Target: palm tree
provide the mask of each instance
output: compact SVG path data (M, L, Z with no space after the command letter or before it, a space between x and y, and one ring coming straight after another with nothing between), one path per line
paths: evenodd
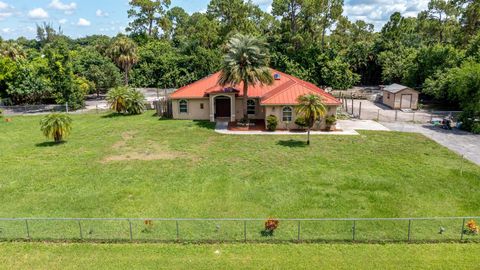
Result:
M48 138L53 138L56 143L60 142L66 137L70 134L71 128L72 119L66 114L58 113L53 113L46 116L42 119L40 123L43 134Z
M119 37L112 43L107 52L107 53L116 64L120 68L124 71L125 81L125 85L128 85L129 81L129 73L132 68L138 61L137 49L137 45L132 40L127 37Z
M15 61L17 60L26 58L26 54L22 47L16 43L11 42L7 42L1 43L0 41L0 55L2 55L11 59Z
M226 48L227 52L225 56L219 80L219 84L222 86L231 85L237 85L243 82L243 104L244 120L248 120L247 106L248 96L248 87L258 85L268 85L272 84L274 80L270 70L268 67L269 61L267 45L264 41L249 35L237 34L228 41Z
M317 120L325 116L327 112L326 106L323 103L322 99L319 95L311 94L306 94L298 97L297 102L298 100L299 105L296 109L297 115L302 115L305 119L307 123L307 131L308 129L307 138L307 145L310 145L310 132L313 125Z
M107 101L109 105L111 110L118 112L116 113L121 113L126 112L127 108L127 100L129 89L126 87L115 87L117 88L110 89L107 94Z

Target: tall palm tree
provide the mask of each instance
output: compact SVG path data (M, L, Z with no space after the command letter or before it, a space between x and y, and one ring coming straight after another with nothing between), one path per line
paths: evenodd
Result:
M66 114L58 113L53 113L46 116L42 119L40 123L43 134L48 138L53 138L56 143L61 142L64 138L70 134L71 128L72 119Z
M311 129L316 121L325 116L327 112L327 109L323 102L321 97L319 95L311 94L307 94L302 96L299 96L297 100L300 105L296 107L296 111L298 115L302 115L305 119L307 123L307 127L308 131L307 136L307 145L310 145L310 133Z
M11 59L15 61L17 60L26 58L26 54L22 47L16 43L12 42L0 42L0 55L2 55Z
M234 86L243 83L243 104L244 120L248 120L247 106L248 96L248 90L249 86L262 85L268 85L272 84L274 80L270 70L268 67L269 59L267 45L264 41L249 35L237 34L230 39L226 46L226 52L219 80L219 84L222 86L230 85Z
M129 73L133 66L137 63L139 59L137 53L137 46L134 41L133 41L127 37L119 37L112 43L107 52L107 53L116 64L120 68L124 71L125 81L125 85L128 85L129 81Z

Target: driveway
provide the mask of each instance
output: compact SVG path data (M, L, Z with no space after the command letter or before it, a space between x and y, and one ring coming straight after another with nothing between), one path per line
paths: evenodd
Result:
M446 130L427 124L418 124L395 122L393 123L381 123L385 126L390 129L395 131L420 133L430 138L438 143L463 156L467 159L480 166L480 135L474 135L474 134L458 130L451 130L453 131Z

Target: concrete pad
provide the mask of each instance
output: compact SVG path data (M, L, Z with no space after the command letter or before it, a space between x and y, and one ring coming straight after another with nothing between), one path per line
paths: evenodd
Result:
M379 123L372 120L339 120L337 123L337 128L344 130L365 130L384 131L389 131L389 129L383 125Z

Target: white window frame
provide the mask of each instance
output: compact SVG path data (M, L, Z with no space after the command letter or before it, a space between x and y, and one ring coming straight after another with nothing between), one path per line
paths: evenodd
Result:
M256 115L256 110L257 112L256 107L257 103L256 102L254 99L250 99L248 100L247 101L247 114L250 115ZM253 110L254 114L250 113L251 106L253 106ZM253 105L248 103L253 102Z
M293 108L289 106L287 106L282 108L282 121L285 122L292 122L293 118ZM290 115L289 116L287 115L286 114L286 113Z
M179 113L182 114L188 114L188 101L186 100L180 100L179 103ZM185 106L185 111L182 111L182 106Z

